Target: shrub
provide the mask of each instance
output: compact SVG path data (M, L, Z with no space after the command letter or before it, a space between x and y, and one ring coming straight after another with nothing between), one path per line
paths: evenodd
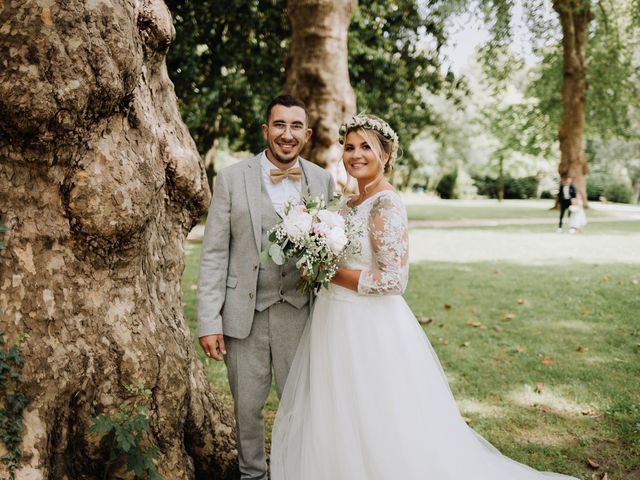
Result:
M478 191L478 194L484 196L491 198L498 198L498 180L488 176L480 177L473 177L474 183Z
M586 176L586 189L587 197L589 201L596 201L600 199L600 197L605 195L605 189L607 184L609 180L609 175L601 173L594 173Z
M605 173L600 172L591 174L586 179L587 200L594 201L598 200L604 196L609 201L620 203L630 203L633 201L634 193L633 189L627 181L618 177L613 177Z
M538 179L534 176L516 178L506 175L504 178L504 199L522 199L535 198L537 195L538 183ZM474 182L478 190L478 194L486 196L490 198L498 198L499 183L498 180L488 176L482 177L474 177Z
M456 185L458 173L456 169L454 171L446 174L441 178L436 187L436 191L441 198L446 199L452 199L457 198Z
M505 185L505 199L521 199L536 198L538 186L538 179L534 176L515 178L509 176L505 176L504 187Z
M631 186L625 182L621 180L612 179L606 186L604 191L604 195L608 201L620 203L631 203L633 199L634 192Z

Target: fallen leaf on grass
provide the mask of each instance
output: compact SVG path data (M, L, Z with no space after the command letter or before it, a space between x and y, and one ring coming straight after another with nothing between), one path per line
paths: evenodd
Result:
M587 407L581 411L582 415L588 416L592 416L594 417L598 416L596 410L591 407Z
M520 305L526 305L524 306L528 305L528 301L525 299L519 298L521 299L517 299L517 303Z
M418 320L420 324L424 325L428 325L432 323L433 321L433 319L429 317L420 317Z
M533 406L536 406L541 410L546 413L548 413L552 412L552 408L547 405L543 404L537 404Z
M448 310L452 308L453 307L449 304L445 304L443 305L444 309Z
M470 424L471 424L472 420L471 419L467 417L463 417L464 420L467 425Z
M481 322L477 321L472 318L469 318L466 323L467 325L468 326L478 328L482 327L483 325Z
M495 325L494 328L497 332L503 332L504 330L504 328L499 325Z
M519 353L525 353L527 351L526 347L520 346L522 345L517 345L516 348L516 352Z
M593 310L591 308L585 307L584 307L582 311L582 316L590 316L593 314Z
M460 346L461 347L468 347L470 346L470 342L468 341L463 342Z
M502 316L502 320L504 321L508 321L512 320L516 318L516 315L512 313L504 313Z
M545 387L544 383L537 383L535 389L534 387L534 392L539 394L542 393Z
M439 342L444 345L448 345L449 341L448 340L441 337L440 339L439 337Z
M592 476L592 480L608 480L608 475L605 471L605 473L594 473Z
M600 465L599 463L595 461L590 458L587 458L587 462L590 467L596 469L597 469L601 466Z
M583 346L578 346L576 349L576 351L580 353L584 353L588 351L588 348Z
M548 366L553 364L554 362L554 360L550 357L545 355L542 361L543 365L544 365Z

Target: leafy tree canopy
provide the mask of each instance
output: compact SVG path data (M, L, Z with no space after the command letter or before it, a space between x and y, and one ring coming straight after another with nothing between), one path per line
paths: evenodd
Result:
M201 153L207 152L215 139L226 138L233 149L259 150L263 143L259 125L264 122L264 110L271 98L279 93L284 82L284 63L288 47L289 29L284 0L166 0L173 15L176 32L176 40L169 52L167 63L180 103L181 113L195 140Z
M202 153L208 150L215 139L227 138L231 149L257 151L263 146L259 125L263 122L264 108L270 99L282 90L290 34L285 0L227 0L168 0L167 4L174 15L177 37L168 57L168 67L179 97L182 114ZM443 39L442 15L427 15L415 0L370 1L362 2L353 19L349 34L349 62L351 81L356 92L359 110L374 113L386 119L398 132L405 147L426 126L436 121L424 96L425 92L447 91L451 93L462 87L451 72L441 73L438 55Z

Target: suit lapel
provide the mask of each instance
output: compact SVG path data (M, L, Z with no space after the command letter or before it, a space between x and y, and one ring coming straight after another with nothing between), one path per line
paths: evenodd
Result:
M261 222L262 195L261 178L261 171L260 154L248 162L244 172L244 178L248 204L257 248L259 253L261 248L262 227Z
M310 162L299 157L299 162L304 174L306 182L306 186L310 197L323 196L327 201L325 190L318 177L313 174L312 168L309 167ZM303 186L302 193L303 196L308 193L304 191L304 187Z

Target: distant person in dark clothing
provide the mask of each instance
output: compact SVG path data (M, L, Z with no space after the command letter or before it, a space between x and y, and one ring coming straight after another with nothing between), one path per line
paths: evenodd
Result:
M568 217L571 216L570 206L576 202L576 191L575 187L572 183L572 176L567 176L563 178L559 187L558 198L558 202L560 206L560 214L558 228L558 232L562 232L562 224L565 211L569 210Z

